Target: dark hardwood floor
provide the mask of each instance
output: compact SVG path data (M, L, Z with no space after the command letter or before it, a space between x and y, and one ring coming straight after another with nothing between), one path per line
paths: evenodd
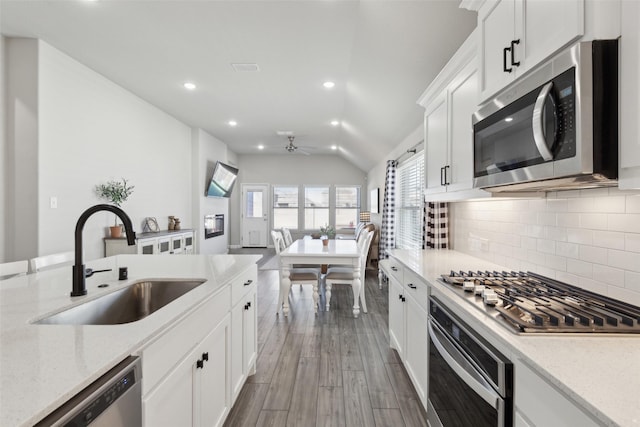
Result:
M358 319L354 319L352 313L353 298L350 285L335 285L332 290L331 311L314 313L311 286L294 285L290 294L290 313L288 318L276 313L276 302L278 295L278 270L260 270L258 278L258 348L257 371L245 384L224 426L390 426L426 426L426 415L396 352L389 348L388 325L388 290L386 284L379 290L375 271L369 271L366 280L368 313L362 313ZM324 306L324 295L321 295L320 307Z

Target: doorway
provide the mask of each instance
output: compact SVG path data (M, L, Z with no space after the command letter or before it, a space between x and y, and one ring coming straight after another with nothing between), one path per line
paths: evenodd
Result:
M269 184L242 184L242 221L241 225L242 231L242 247L267 247L268 240L269 218Z

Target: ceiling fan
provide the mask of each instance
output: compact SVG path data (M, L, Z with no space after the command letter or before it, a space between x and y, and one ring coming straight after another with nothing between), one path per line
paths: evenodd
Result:
M298 152L302 154L309 155L310 155L310 153L304 150L311 150L315 148L313 147L296 146L294 143L295 136L293 135L288 135L287 137L289 141L289 144L284 147L287 152L292 153Z

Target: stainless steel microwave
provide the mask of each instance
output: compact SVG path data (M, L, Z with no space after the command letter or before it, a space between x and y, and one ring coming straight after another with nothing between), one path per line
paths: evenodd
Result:
M578 43L554 57L485 104L473 115L474 153L474 187L494 192L511 191L552 190L617 185L618 170L618 40L599 40Z

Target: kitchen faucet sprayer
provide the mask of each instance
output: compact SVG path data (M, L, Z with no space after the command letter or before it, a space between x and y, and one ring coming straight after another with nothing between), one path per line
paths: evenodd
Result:
M114 213L122 220L126 233L127 242L130 247L135 244L136 237L131 220L127 214L123 210L116 206L105 204L100 204L91 207L82 213L77 222L75 232L75 263L73 267L73 282L71 296L81 296L87 294L85 280L86 274L85 267L83 263L82 233L85 223L90 216L99 211L108 211Z

